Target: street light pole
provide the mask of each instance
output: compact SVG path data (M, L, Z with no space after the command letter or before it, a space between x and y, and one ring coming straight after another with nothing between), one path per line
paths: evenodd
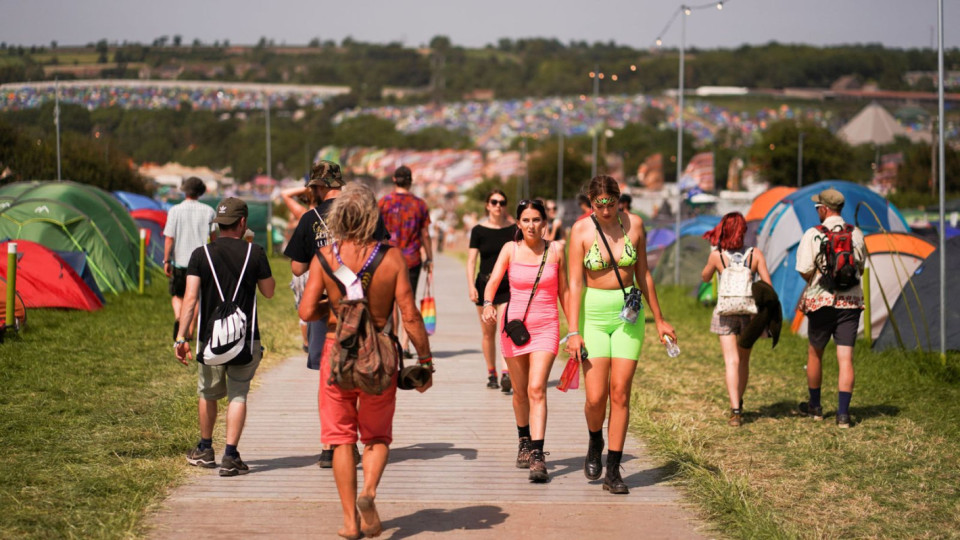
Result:
M939 247L940 255L940 323L939 327L940 333L940 348L941 360L945 365L946 359L946 254L945 205L945 166L944 143L944 49L943 0L938 0L938 26L939 30L938 43L938 92L939 138L938 142L939 148L939 221L940 243Z
M677 191L677 208L675 224L675 247L674 251L675 281L676 286L680 284L680 233L682 206L682 194L680 188L680 184L683 168L683 137L684 115L684 63L685 47L686 17L690 12L690 8L686 6L681 6L682 13L681 18L681 38L679 68L678 120L677 167L676 183Z
M62 181L61 160L60 129L60 118L59 95L59 83L57 78L55 81L55 110L56 142L57 170L57 181Z
M558 210L562 207L563 189L563 181L564 149L564 132L562 118L558 122L558 166L556 203Z
M804 131L799 133L798 154L798 163L797 186L798 189L802 187L803 169L803 143L805 135Z
M598 136L596 124L592 130L592 153L591 178L596 177L598 169L597 165L598 155ZM593 73L594 84L593 93L593 102L595 111L599 112L598 97L599 99L599 82L600 76L599 65L597 64Z
M265 96L265 105L266 127L266 155L267 159L266 168L266 173L268 177L272 178L272 168L271 145L270 108L269 97L266 93Z

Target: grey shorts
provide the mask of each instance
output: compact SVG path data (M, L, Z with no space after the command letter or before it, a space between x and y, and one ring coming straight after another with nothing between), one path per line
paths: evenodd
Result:
M253 358L249 363L242 365L230 365L208 366L198 362L198 395L206 400L215 401L227 396L229 402L245 403L252 379L261 361L263 352L260 341L256 340L253 344Z
M858 309L839 309L832 307L823 307L807 314L808 324L808 341L817 350L823 350L832 336L838 346L855 346L862 311Z
M752 318L752 315L719 315L714 312L710 326L710 331L718 335L740 335Z

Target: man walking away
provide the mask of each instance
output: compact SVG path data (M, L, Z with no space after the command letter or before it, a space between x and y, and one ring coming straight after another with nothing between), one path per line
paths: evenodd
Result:
M186 454L189 465L211 468L216 467L212 438L217 412L217 400L228 397L226 425L226 446L220 465L219 476L233 476L250 472L241 459L237 448L246 417L246 400L250 384L262 357L256 309L257 290L267 298L274 296L275 284L266 254L262 247L242 239L247 227L248 208L245 202L236 198L226 198L217 206L215 222L220 226L220 237L208 246L197 248L189 259L184 300L181 312L181 332L176 336L175 349L178 360L187 365L187 358L194 358L182 331L193 318L199 299L200 307L200 326L197 343L200 442ZM220 365L204 365L202 356L211 340L217 308L223 303L233 301L246 319L241 345L250 348L251 354Z
M186 281L186 269L191 256L195 249L207 243L213 231L212 224L215 214L213 209L197 200L205 193L206 187L202 180L196 177L190 177L183 181L181 187L186 199L169 210L164 232L164 273L169 279L169 290L175 318L174 329L174 337L178 334L180 315ZM194 320L190 319L188 329L181 334L190 338L194 335Z
M800 404L800 412L817 420L824 419L821 402L822 362L824 350L832 335L836 345L839 370L838 384L839 394L836 421L838 428L848 428L851 424L849 409L854 383L853 355L860 319L864 304L860 278L864 269L865 253L864 237L859 228L846 224L841 215L845 200L843 194L831 187L812 197L821 225L806 230L798 246L796 269L808 283L801 299L801 308L808 320L808 348L807 373L809 400Z
M401 166L393 172L394 190L379 201L378 205L381 216L391 238L390 244L399 248L408 267L410 284L415 298L421 269L425 269L432 278L432 245L429 231L430 217L426 202L409 192L412 184L412 173L409 167ZM404 356L408 358L413 356L408 352L409 336L403 331L401 341ZM421 248L425 251L426 259L421 260Z

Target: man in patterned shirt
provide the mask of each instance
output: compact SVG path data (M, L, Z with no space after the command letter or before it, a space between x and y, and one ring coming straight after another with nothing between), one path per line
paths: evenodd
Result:
M425 269L432 278L432 245L429 231L430 217L426 202L409 192L412 182L412 172L408 166L400 166L393 172L394 190L379 201L378 205L381 216L391 238L390 244L400 248L408 268L412 288L415 298L421 269ZM407 350L409 342L408 337L404 331L401 340L405 357L412 357ZM421 258L421 248L426 256L425 260ZM395 320L400 320L397 313Z
M820 245L828 241L827 235L815 226L805 232L798 246L796 269L808 283L801 299L801 309L806 315L808 323L808 345L807 375L810 400L800 404L800 412L817 420L824 419L820 400L822 376L822 358L826 346L832 336L836 344L839 369L838 383L839 393L836 422L839 428L850 428L849 406L854 384L854 369L853 364L854 348L863 306L863 291L859 281L851 288L844 290L829 290L821 281L823 265ZM846 224L841 215L845 200L843 194L829 187L812 197L822 226L831 231L841 231ZM854 226L851 236L853 258L860 276L863 271L866 253L863 233Z

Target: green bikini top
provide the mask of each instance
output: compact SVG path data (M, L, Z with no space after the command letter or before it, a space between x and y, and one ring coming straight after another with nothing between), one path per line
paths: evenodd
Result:
M596 271L603 270L610 267L611 263L606 262L602 256L599 244L599 238L600 230L597 231L594 242L584 257L584 266L591 271ZM617 264L620 267L628 267L634 265L637 260L637 254L633 245L623 227L622 222L618 215L618 222L623 233L625 241L621 257Z

